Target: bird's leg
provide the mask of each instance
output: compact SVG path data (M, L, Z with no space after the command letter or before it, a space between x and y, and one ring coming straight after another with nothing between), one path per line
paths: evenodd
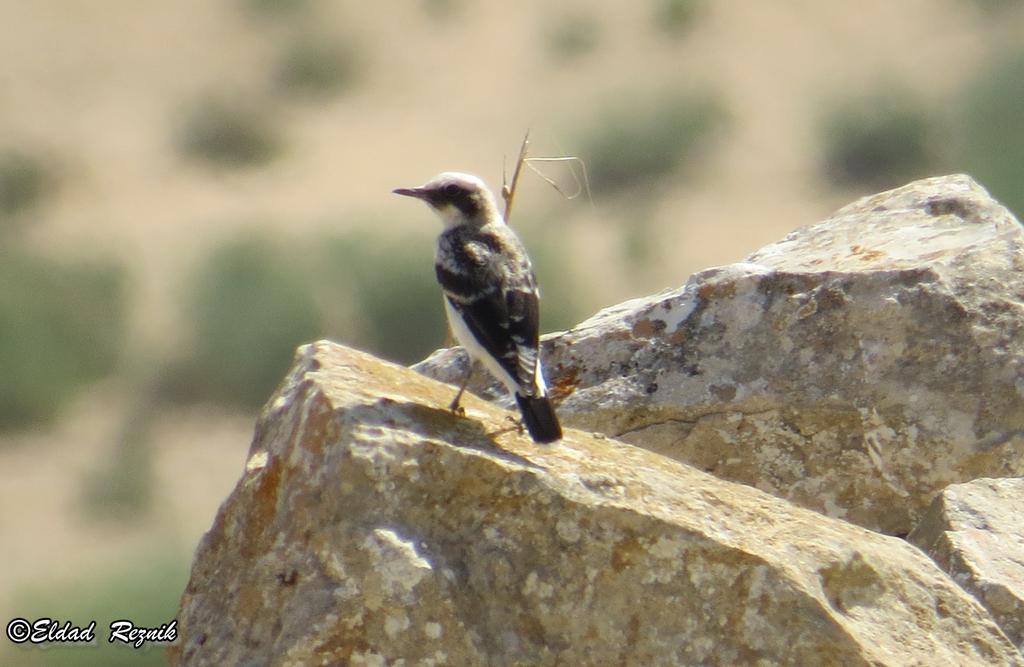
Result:
M465 409L460 404L461 397L465 390L472 375L473 369L473 365L472 360L469 360L461 385L456 395L449 406L450 411L454 414L461 416L465 416Z

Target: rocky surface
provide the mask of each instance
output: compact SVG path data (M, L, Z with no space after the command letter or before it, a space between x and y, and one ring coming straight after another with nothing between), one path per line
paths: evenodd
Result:
M907 539L921 548L962 586L986 606L1009 638L1024 652L1024 518L1024 479L979 479L968 483L950 486L938 495L921 522Z
M1021 665L1024 660L983 609L912 545L796 506L747 486L726 482L652 452L599 436L569 430L564 442L537 447L507 420L511 413L469 396L465 418L447 412L451 388L367 355L325 342L301 348L291 373L261 416L244 474L200 545L178 617L181 637L170 652L174 665L659 665Z
M853 203L820 224L801 229L739 263L696 273L684 287L609 308L570 331L545 338L545 362L565 423L621 439L690 464L722 478L745 483L805 506L888 534L906 535L942 487L982 476L1001 477L1024 474L1024 400L1024 232L1010 213L967 176L947 176L918 182ZM461 376L462 352L447 349L416 366L424 374L450 382ZM504 393L480 373L471 389L487 397Z

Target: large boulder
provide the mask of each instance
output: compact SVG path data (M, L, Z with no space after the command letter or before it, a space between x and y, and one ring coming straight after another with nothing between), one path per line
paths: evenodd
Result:
M820 224L800 229L739 263L696 273L685 286L609 308L569 331L545 338L544 361L565 423L615 437L690 464L724 479L745 483L805 506L888 534L906 535L942 487L978 477L1024 475L1018 437L1024 426L1024 233L1011 214L966 175L925 180L857 201ZM466 359L459 349L438 352L415 368L429 376L452 383L460 376ZM482 372L470 389L495 398L505 392Z
M982 479L951 486L938 495L920 523L907 539L922 549L959 584L981 601L1011 640L1024 652L1024 516L1024 479Z
M572 430L554 446L536 446L495 405L467 396L463 418L447 411L452 389L405 369L327 342L301 348L292 371L259 420L244 474L199 546L179 614L180 636L170 655L179 665L847 665L1022 665L1024 660L983 609L915 548L903 542L806 510L750 487L726 482L660 455L609 439Z

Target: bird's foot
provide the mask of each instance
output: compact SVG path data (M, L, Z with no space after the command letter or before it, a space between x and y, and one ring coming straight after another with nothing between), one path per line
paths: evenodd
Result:
M449 410L453 415L461 417L465 416L466 412L464 407L460 405L460 403L456 398L449 406Z
M520 435L524 433L525 431L524 425L521 419L516 418L510 415L506 415L506 420L512 422L515 428Z

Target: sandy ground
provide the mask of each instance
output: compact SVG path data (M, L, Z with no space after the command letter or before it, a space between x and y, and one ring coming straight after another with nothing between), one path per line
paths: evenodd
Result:
M126 520L96 517L82 503L86 478L105 468L117 453L113 445L120 428L121 405L109 393L98 392L80 401L55 432L26 434L5 445L2 455L3 482L0 486L0 533L3 537L3 569L0 573L0 616L11 617L19 613L14 603L28 588L44 584L72 584L89 579L89 572L112 572L138 558L169 550L184 560L190 559L200 536L208 528L219 505L240 477L252 432L252 418L204 409L176 412L158 417L153 425L154 457L153 510L141 517Z
M402 226L428 224L423 212L388 194L394 186L415 184L444 169L472 170L497 186L502 155L514 155L524 128L531 128L537 154L573 154L575 131L611 98L713 84L731 109L731 130L694 174L655 207L653 254L639 279L628 279L610 218L628 216L630 209L596 210L584 200L564 201L538 179L525 181L520 193L520 216L557 220L573 266L607 303L683 282L692 271L736 260L797 227L818 220L854 195L824 189L817 167L814 121L825 100L888 80L903 81L935 105L947 105L963 81L1000 44L1020 43L1022 20L993 25L966 0L711 2L691 34L672 40L652 31L647 3L542 3L464 2L455 18L432 20L411 2L376 6L321 2L318 26L356 45L366 60L357 88L328 103L274 104L287 129L288 152L269 168L222 174L183 162L173 151L172 130L186 104L205 91L222 88L266 97L269 71L282 39L295 26L245 16L236 0L141 3L130 0L0 0L0 142L45 152L61 167L60 195L44 208L27 241L48 253L114 254L136 272L133 346L154 351L173 343L177 325L172 304L183 271L214 242L230 235L266 229L297 235L326 231L337 224ZM125 398L115 388L98 387L50 431L0 438L0 606L24 582L51 579L101 565L146 544L167 539L188 555L240 473L251 434L251 417L199 411L162 415L154 438L159 500L154 517L133 526L98 523L81 515L81 476L111 452ZM592 13L598 25L598 48L571 63L554 61L544 45L545 28L562 17Z

